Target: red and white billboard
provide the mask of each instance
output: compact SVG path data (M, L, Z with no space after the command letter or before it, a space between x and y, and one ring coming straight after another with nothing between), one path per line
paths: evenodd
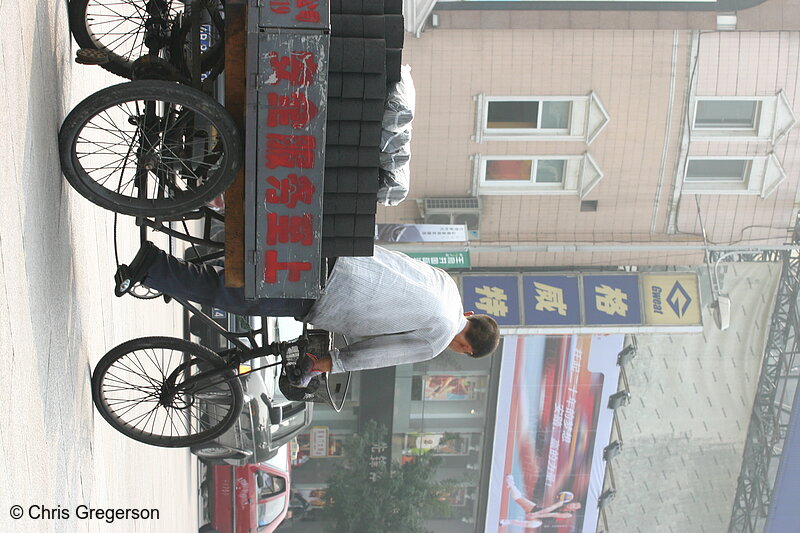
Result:
M616 359L623 346L624 335L573 335L569 336L507 336L504 340L485 532L522 532L595 533L598 519L597 501L602 491L605 466L602 456L604 448L609 442L614 412L607 408L608 397L617 391L619 374Z

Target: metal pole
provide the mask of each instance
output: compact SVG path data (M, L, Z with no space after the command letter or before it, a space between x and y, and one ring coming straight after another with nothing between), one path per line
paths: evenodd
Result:
M484 244L472 245L468 243L447 245L443 247L441 242L436 246L421 246L417 244L385 243L377 243L382 247L404 252L428 252L434 250L438 252L457 252L466 251L478 253L487 252L534 252L557 253L598 252L675 252L686 251L748 253L772 251L800 251L800 244L791 244L764 246L721 245L706 245L702 243L658 244L592 244L556 243L543 244L500 244L494 245Z

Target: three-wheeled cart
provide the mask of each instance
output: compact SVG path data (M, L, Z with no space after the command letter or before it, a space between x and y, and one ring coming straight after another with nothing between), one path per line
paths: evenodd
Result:
M156 230L195 245L204 245L206 253L194 255L195 262L225 257L227 285L243 287L247 298L317 298L325 282L327 257L372 255L382 120L388 85L399 81L403 28L400 1L391 0L284 0L70 0L70 29L81 48L76 61L100 66L131 81L100 90L79 103L64 120L59 137L62 170L70 184L87 199L118 214L133 216L144 241L148 230ZM249 347L232 340L235 349L216 354L186 341L160 338L137 339L112 350L98 365L93 380L93 397L103 416L125 434L159 446L184 446L210 439L230 425L241 405L241 388L235 385L241 360L275 354L288 363L284 347L256 347L254 333L248 331ZM151 402L167 414L163 425L147 422L144 430L137 425L153 416L147 413L128 422L116 407L122 386L137 378L143 382L124 389L125 400L140 406ZM170 372L156 364L155 378L136 366L148 362L148 351L181 352ZM143 299L160 296L138 285L123 290ZM224 238L211 232L212 220L224 221ZM120 362L121 371L133 374L122 379L109 370ZM210 414L222 409L226 414L210 421ZM311 401L312 390L299 393Z

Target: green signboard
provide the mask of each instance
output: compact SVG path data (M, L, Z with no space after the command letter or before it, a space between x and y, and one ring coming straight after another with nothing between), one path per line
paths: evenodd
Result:
M463 269L470 268L470 255L466 250L461 252L441 252L419 253L405 253L410 257L415 258L429 265L444 269Z

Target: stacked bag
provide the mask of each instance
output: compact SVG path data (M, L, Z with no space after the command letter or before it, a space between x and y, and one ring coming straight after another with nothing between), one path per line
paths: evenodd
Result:
M402 50L404 35L402 0L331 0L331 38L329 62L325 162L325 188L323 200L322 255L326 257L351 256L369 256L373 254L376 205L380 177L383 118L390 87L401 81Z
M415 103L415 92L409 66L404 64L401 71L401 81L395 84L390 91L386 104L382 124L382 131L379 176L379 187L377 197L378 202L386 206L396 206L408 196L410 181L410 144Z

